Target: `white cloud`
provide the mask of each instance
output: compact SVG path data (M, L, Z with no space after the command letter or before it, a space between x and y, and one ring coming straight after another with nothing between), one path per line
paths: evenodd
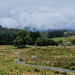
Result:
M0 25L2 25L4 27L13 28L17 28L19 26L17 22L15 20L11 18L3 17L5 18L1 18L0 21Z
M58 13L46 13L40 12L42 13L36 12L32 13L20 13L17 18L17 19L22 26L22 27L31 26L38 29L42 29L44 26L45 29L49 29L50 27L50 29L55 28L55 25L60 23L61 22L62 23L67 22L67 19ZM61 25L58 26L61 27ZM56 29L58 27L57 25Z
M8 17L2 18L0 20L0 24L4 26L5 27L10 27L8 28L14 27L12 28L18 27L19 28L30 27L28 26L38 29L50 29L48 28L53 29L55 29L63 27L62 24L69 22L68 21L65 17L58 13L42 12L34 12L32 13L20 13L16 16L13 18L6 18Z
M38 29L49 29L50 27L50 29L54 28L52 29L65 28L73 28L75 27L74 23L75 24L75 0L61 0L63 1L59 0L0 0L0 23L2 26L12 28L10 27L16 28L14 27L23 28L28 26L33 27L34 27Z

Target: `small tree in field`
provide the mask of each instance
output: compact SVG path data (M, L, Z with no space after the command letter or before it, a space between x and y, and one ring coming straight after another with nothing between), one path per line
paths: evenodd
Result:
M23 40L21 37L18 37L13 41L14 45L14 46L19 47L17 48L24 47Z
M25 45L30 43L31 41L31 40L30 36L28 32L23 30L21 30L15 35L17 36L15 40L13 41L14 45L15 46L19 48L21 47L25 47Z

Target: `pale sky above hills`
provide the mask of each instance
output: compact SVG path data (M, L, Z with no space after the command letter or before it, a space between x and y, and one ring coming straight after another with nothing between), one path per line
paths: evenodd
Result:
M64 29L66 28L71 29L75 29L75 0L0 0L0 25L5 26L3 27L14 28L23 28L28 26L33 27L39 29Z

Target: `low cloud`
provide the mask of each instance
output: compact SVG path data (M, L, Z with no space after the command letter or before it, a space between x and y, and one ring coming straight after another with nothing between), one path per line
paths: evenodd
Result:
M51 29L56 27L53 25L59 24L61 22L66 22L67 21L66 18L65 18L58 13L46 13L40 12L42 13L35 12L33 13L21 13L17 16L19 17L17 18L24 28L24 26L31 26L38 29L46 28L46 29L50 28ZM61 27L61 26L60 25L60 27Z
M15 28L21 28L30 27L38 29L43 29L41 30L48 29L63 29L68 28L69 29L71 24L72 28L74 28L75 26L74 27L75 21L75 19L71 20L67 19L69 18L65 16L65 17L59 13L55 12L57 13L43 12L34 12L32 13L20 13L16 16L12 18L13 17L5 17L0 19L0 25L4 26L2 27Z
M68 29L66 28L71 29L69 28L74 29L75 27L75 3L74 5L75 1L73 0L62 0L64 1L56 0L58 1L54 0L43 0L45 1L41 0L0 0L0 25L4 26L2 27L15 28L21 28L30 27L38 29L44 29L42 30L47 29Z
M1 18L0 21L0 25L4 26L2 27L14 28L18 28L18 24L16 20L12 19L13 18L3 17L5 18Z

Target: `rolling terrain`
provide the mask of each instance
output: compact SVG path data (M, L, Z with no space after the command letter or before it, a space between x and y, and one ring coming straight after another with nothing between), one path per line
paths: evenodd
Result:
M20 60L29 64L33 64L43 66L59 67L63 68L67 68L71 70L74 70L75 56L75 47L73 46L69 47L68 45L67 47L53 46L55 47L51 46L40 47L36 46L35 47L33 46L26 46L26 48L21 48L19 49L11 45L12 46L8 45L1 45L0 48L0 75L65 75L63 74L70 75L75 75L75 74L67 73L56 71L46 70L41 68L37 68L30 66L25 66L18 64L14 61L14 59L19 58L20 58ZM18 52L19 52L19 54L15 54ZM35 55L36 57L33 56Z

